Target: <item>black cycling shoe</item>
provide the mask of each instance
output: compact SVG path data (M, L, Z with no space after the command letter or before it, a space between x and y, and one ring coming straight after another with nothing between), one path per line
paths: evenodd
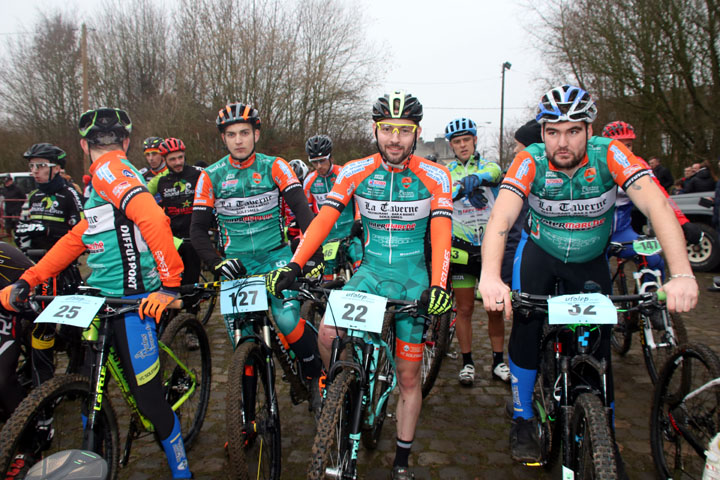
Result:
M538 463L542 460L540 443L538 433L538 427L535 418L527 420L521 418L517 418L512 421L510 433L510 442L511 458L516 461L527 464Z
M410 473L409 467L394 466L392 471L391 480L414 480L415 476L411 471Z

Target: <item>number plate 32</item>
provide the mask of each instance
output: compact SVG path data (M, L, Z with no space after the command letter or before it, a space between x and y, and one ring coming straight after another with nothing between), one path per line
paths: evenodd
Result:
M226 315L256 311L263 311L268 309L267 292L265 288L264 278L261 276L222 282L220 292L220 307L221 313Z
M325 315L325 325L354 330L376 333L381 334L387 298L365 293L352 291L333 290L330 295Z
M103 297L96 297L81 295L68 295L64 296L56 296L53 300L40 314L35 320L35 323L53 323L74 326L84 328L88 327L105 301Z
M609 298L599 293L586 293L584 294L564 295L551 298L548 301L549 324L553 325L574 324L617 324L617 310L615 306Z

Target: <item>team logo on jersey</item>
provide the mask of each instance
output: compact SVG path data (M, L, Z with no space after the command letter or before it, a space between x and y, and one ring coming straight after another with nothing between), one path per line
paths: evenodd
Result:
M225 188L233 186L237 184L238 182L237 178L232 180L230 180L222 182L221 187L221 188L225 189Z
M528 174L531 161L529 158L527 158L523 160L516 173L515 176L516 179L520 180L527 174Z
M187 187L185 182L181 181L178 181L173 184L173 188L177 189L181 193L185 191Z
M125 190L131 186L129 182L125 181L124 181L119 184L113 188L112 193L115 197L119 197Z
M546 178L545 181L545 187L547 188L558 187L562 185L564 181L560 178Z
M386 181L382 180L370 179L368 182L369 186L373 187L384 188L385 188L386 184Z
M595 178L597 173L595 168L593 167L589 167L584 173L583 175L586 181L589 183L593 182Z
M134 178L135 176L135 174L130 170L125 169L121 171L123 175L129 178Z
M99 167L96 171L95 176L108 183L112 183L115 179L115 176L111 172L109 166L111 162L107 162Z
M255 184L260 184L261 180L262 182L262 177L260 173L258 172L254 172L252 175L252 179Z
M409 177L403 177L401 181L402 184L405 189L409 188L412 182L412 179Z
M53 201L52 197L44 197L41 201L41 203L44 209L47 210L51 209L51 208L53 205Z
M615 145L611 145L610 150L614 154L614 158L621 166L626 167L630 166L630 163L625 154Z

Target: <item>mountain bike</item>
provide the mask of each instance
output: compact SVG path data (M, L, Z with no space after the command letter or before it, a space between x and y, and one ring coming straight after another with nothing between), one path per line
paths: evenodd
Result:
M687 342L687 334L682 316L677 313L671 313L666 308L645 313L642 309L620 313L619 320L612 330L611 345L618 354L624 355L630 350L633 331L640 331L640 336L644 360L650 377L653 383L657 382L660 369L667 359L680 344ZM625 266L629 261L634 261L638 270L631 273L635 283L634 293L642 293L656 291L662 286L662 275L660 271L648 268L647 256L660 253L661 247L656 238L641 237L631 242L611 242L608 251L608 255L617 257L617 268L613 276L613 281L620 296L630 294ZM627 248L631 248L637 253L630 259L624 259L617 256Z
M705 451L709 442L720 430L720 358L707 346L697 343L683 344L665 363L654 391L650 420L650 440L653 459L659 478L702 478L706 460Z
M254 275L231 281L222 282L220 288L220 305L234 349L228 376L228 390L226 398L227 448L232 473L238 478L245 479L253 478L274 479L280 478L281 468L281 429L277 393L275 387L276 359L281 366L284 378L290 385L290 396L293 404L298 404L309 398L309 389L299 361L272 319L263 275Z
M110 322L126 313L137 310L140 300L97 297L99 290L83 287L81 295L61 297L35 296L34 301L52 302L42 313L51 315L54 321L76 324L84 328L82 335L86 354L85 365L91 366L92 373L90 377L78 374L57 375L34 390L26 397L0 432L0 473L6 474L18 456L38 459L54 452L75 448L96 452L108 462L110 480L117 478L119 467L127 464L133 440L143 432L154 433L154 425L141 414L131 393L113 343ZM180 419L186 450L191 447L202 426L209 401L211 372L210 346L203 327L190 314L179 314L160 330L158 346L160 350L160 371L166 399ZM122 454L119 443L117 418L107 393L106 385L108 369L120 388L120 392L131 411L130 426ZM187 337L190 333L198 339L197 347L187 348Z
M454 307L452 310L442 315L429 315L426 324L426 331L423 340L423 358L421 368L422 393L423 399L429 394L433 387L439 373L443 358L448 354L454 333L456 309Z
M395 340L394 315L401 313L418 316L418 306L416 301L394 300L358 292L335 291L330 294L325 320L326 324L347 330L345 337L338 336L333 340L324 403L312 449L312 458L308 470L308 479L332 479L357 478L358 472L357 458L360 442L369 450L377 447L385 418L390 394L397 383L394 355ZM333 295L339 298L334 304ZM342 360L343 353L348 356Z
M533 398L533 408L537 422L542 455L541 461L533 466L552 466L562 451L562 467L564 478L617 479L617 467L615 455L614 436L611 426L612 410L608 399L607 384L608 365L605 359L598 359L594 356L604 331L598 326L617 322L617 313L611 302L634 303L633 309L662 309L657 297L664 297L663 292L621 296L605 296L597 293L568 295L553 297L527 294L514 291L511 296L513 309L517 311L548 313L549 322L542 336L540 362Z

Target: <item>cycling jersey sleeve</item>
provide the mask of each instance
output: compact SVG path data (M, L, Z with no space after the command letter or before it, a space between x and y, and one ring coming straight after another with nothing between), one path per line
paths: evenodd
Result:
M87 220L83 219L57 242L43 257L36 265L28 269L20 278L28 282L31 287L35 287L49 278L57 276L62 271L78 257L85 252L86 247L82 239L82 235L87 229L88 225Z
M452 182L450 174L446 167L428 162L420 164L417 174L432 194L430 208L430 221L431 269L431 285L446 288L450 263L453 202L451 194L452 190Z
M310 191L312 183L314 182L317 176L317 172L311 172L305 179L303 187L306 198L309 205L313 213L317 214L319 211L319 207L314 196Z
M514 159L499 189L506 189L511 191L525 200L530 192L530 188L535 176L536 168L534 160L531 154L523 149Z
M213 211L215 199L214 198L214 189L209 175L203 170L198 179L196 186L190 230L190 236L192 245L202 260L211 265L217 263L221 258L218 254L210 238L208 232L212 226L214 215Z
M302 186L296 177L292 169L286 161L278 157L272 167L272 176L287 204L294 214L301 231L305 232L314 216L310 208Z

